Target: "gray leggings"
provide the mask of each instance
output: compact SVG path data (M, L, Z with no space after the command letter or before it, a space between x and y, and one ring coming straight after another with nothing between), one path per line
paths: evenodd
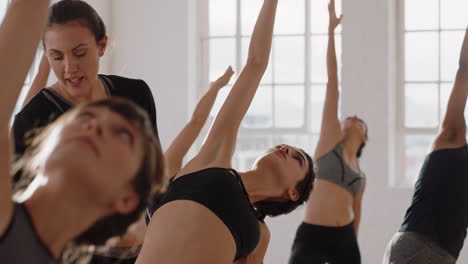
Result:
M410 232L400 232L396 233L388 245L384 257L383 264L454 264L457 260L445 250L441 248L432 241L416 233Z

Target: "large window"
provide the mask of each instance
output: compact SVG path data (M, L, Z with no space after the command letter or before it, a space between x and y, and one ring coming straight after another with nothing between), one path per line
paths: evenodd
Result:
M6 8L7 10L9 0L0 0L0 21L3 21L4 16L6 12Z
M459 53L465 30L468 24L468 17L465 13L468 9L468 1L464 0L400 0L399 21L404 22L399 25L401 35L401 49L403 61L400 73L399 109L398 128L399 147L398 158L400 165L400 174L397 184L402 185L412 185L417 178L420 167L444 117L449 95L452 88L458 66Z
M327 79L326 68L326 57L328 21L328 1L318 0L288 0L279 2L270 63L249 111L243 121L238 140L237 150L233 166L238 169L244 170L249 168L257 156L269 147L282 143L300 147L313 154L319 132ZM210 80L216 79L231 64L238 74L246 61L250 37L263 0L209 0L209 34L203 37L205 54L203 58L207 58L206 70ZM227 96L230 87L222 90L211 115L212 120ZM341 66L341 32L338 28L336 37L338 62ZM341 1L337 1L337 12L341 14Z

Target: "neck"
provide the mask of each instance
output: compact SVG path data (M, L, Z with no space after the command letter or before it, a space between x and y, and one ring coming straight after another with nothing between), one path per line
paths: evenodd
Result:
M31 188L35 190L27 190L31 195L24 203L32 219L32 223L38 235L51 252L55 258L59 258L66 244L75 238L90 227L95 221L103 216L102 211L92 205L88 200L80 198L69 188L63 188L64 185L50 183L45 176L37 176L39 184L31 184Z
M261 172L257 169L253 169L255 170L250 170L246 172L239 173L249 196L249 199L252 204L256 202L264 200L282 196L282 191L276 187L267 179L262 175L268 175Z
M344 153L343 153L348 159L352 161L357 160L357 153L362 144L362 143L358 135L347 135L344 139L343 143L344 145Z
M74 105L78 105L84 103L106 98L107 96L104 85L99 78L97 78L91 82L89 92L81 94L77 96L74 96L67 92L67 90L62 84L58 82L51 87L55 90L68 101Z

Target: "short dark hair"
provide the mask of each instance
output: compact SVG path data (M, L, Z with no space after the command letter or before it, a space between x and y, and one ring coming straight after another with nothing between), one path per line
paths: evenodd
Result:
M63 25L72 22L76 22L81 23L89 29L93 34L97 43L100 41L106 36L106 28L104 22L94 8L87 3L81 0L63 0L56 3L50 7L50 13L47 26L50 27L56 24Z
M308 169L304 178L296 185L296 189L299 194L299 198L295 201L289 200L285 201L269 200L264 200L258 201L253 204L256 209L260 219L262 219L266 216L270 216L272 217L290 213L305 202L307 201L313 188L314 181L316 176L313 160L305 151L301 150L306 157L308 164Z

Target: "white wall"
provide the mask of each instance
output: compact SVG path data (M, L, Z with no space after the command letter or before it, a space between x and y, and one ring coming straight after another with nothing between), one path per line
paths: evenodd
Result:
M367 191L364 197L362 219L359 239L363 263L368 264L380 263L387 243L398 228L411 199L412 189L389 188L388 183L393 167L391 163L392 156L389 150L393 147L391 138L393 126L390 119L393 108L392 96L395 83L393 72L394 51L393 47L394 33L391 22L395 19L391 9L395 0L354 0L342 2L345 18L343 53L343 106L344 116L355 113L363 117L368 122L370 141L365 151L362 166L368 177ZM121 0L112 0L112 38L115 42L111 54L112 64L111 73L145 79L152 88L156 98L158 113L158 122L162 142L165 147L186 121L191 110L188 105L191 101L189 94L194 94L196 65L195 60L198 49L193 46L198 42L194 38L193 15L194 9L192 0L141 0L137 1ZM264 263L281 264L287 263L294 234L297 227L302 220L303 208L288 216L268 220L273 237ZM464 250L458 263L466 263L468 259L468 250Z
M189 81L188 30L188 0L174 0L170 1L158 0L141 0L137 1L121 0L113 0L112 16L113 30L111 38L114 46L111 51L112 61L112 73L133 78L139 78L145 80L151 87L156 103L158 118L158 124L161 142L165 149L186 121L187 117L188 91Z

